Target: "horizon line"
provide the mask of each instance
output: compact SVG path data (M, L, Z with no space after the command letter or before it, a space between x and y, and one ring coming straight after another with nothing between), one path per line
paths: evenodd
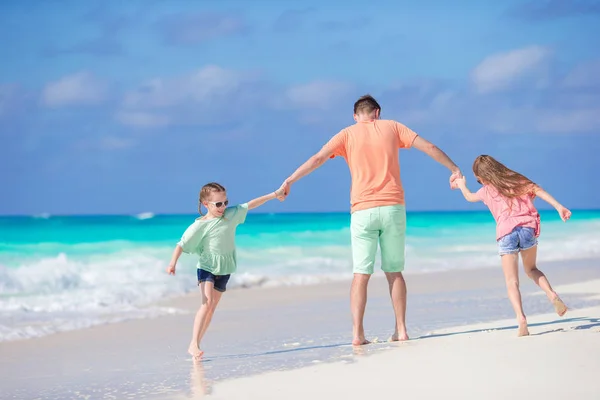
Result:
M200 215L197 213L183 213L179 212L171 213L157 213L149 211L144 212L128 213L111 213L77 214L54 214L50 213L24 214L0 214L0 218L13 217L36 217L40 218L63 217L104 217L129 216L134 217L141 216L145 214L151 214L151 218L159 216L181 216ZM255 215L300 215L323 214L350 214L350 210L346 211L306 211L284 212L251 212ZM477 210L406 210L407 214L445 213L449 214L454 213L478 213L485 212L489 213L488 209L481 209ZM587 212L600 211L600 208L572 208L571 211L579 211ZM554 208L538 208L539 211L552 211Z

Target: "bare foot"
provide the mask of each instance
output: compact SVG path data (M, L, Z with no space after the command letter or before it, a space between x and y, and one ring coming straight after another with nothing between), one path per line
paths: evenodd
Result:
M529 335L528 327L527 325L527 321L520 321L518 327L518 337L527 336Z
M193 343L191 343L188 349L188 353L193 357L194 361L197 361L201 359L203 355L204 352L198 348L198 346Z
M405 341L409 340L409 338L406 332L402 332L401 334L397 333L395 333L391 336L389 341L391 342L400 341Z
M370 344L370 341L366 340L363 336L363 338L356 338L352 341L352 345L355 346L360 346Z
M564 316L568 309L567 307L561 299L557 296L552 302L553 305L557 314L562 317L563 316Z

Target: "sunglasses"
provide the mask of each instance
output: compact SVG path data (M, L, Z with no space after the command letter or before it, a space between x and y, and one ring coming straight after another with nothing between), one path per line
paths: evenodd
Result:
M230 201L226 200L223 202L210 202L210 201L207 203L213 204L216 208L220 208L229 204L229 202Z

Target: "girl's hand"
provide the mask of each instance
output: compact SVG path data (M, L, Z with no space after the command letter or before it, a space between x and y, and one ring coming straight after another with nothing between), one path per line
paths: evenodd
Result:
M175 275L176 269L176 265L169 265L167 269L167 273L170 275Z
M458 188L457 181L459 179L464 179L464 177L459 169L451 174L449 181L450 183L450 188L453 190Z
M454 181L454 182L456 185L456 187L461 188L466 187L466 180L464 176L459 177L461 178L456 178Z
M558 207L557 210L562 220L565 222L570 219L572 212L569 210L562 205Z
M284 201L286 197L284 187L283 189L283 184L282 187L281 187L274 192L276 196L277 199L282 202L283 201Z

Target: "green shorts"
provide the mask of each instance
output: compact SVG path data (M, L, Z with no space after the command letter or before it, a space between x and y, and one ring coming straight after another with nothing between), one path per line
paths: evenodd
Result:
M405 255L406 212L404 205L393 205L372 208L353 212L351 216L351 239L353 263L353 273L373 274L378 242L381 249L381 269L385 272L400 272L404 271Z

